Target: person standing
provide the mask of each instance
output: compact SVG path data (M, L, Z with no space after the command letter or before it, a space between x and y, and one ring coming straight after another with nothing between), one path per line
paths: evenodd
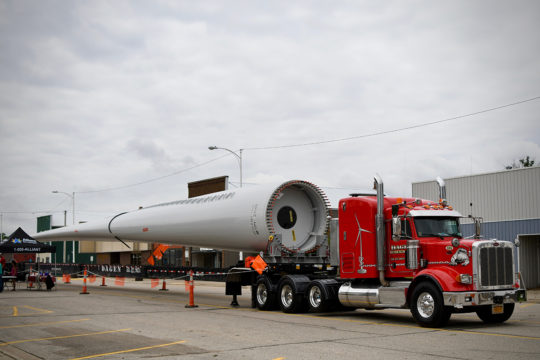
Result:
M12 279L13 288L12 291L14 291L16 290L17 274L17 264L15 260L12 260L12 266L10 274L13 278Z
M3 290L3 264L0 260L0 294Z

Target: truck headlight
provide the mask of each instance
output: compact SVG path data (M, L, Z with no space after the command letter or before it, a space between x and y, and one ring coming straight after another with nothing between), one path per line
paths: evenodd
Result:
M472 284L472 276L468 274L459 274L456 278L456 279L459 283L466 284Z

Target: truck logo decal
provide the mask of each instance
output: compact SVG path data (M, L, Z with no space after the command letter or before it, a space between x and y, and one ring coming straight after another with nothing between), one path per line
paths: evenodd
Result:
M362 239L361 232L366 232L370 233L372 232L361 228L359 221L356 214L355 212L355 218L358 228L358 233L355 244L355 249L358 243L358 240L360 240L360 251L359 264L360 268L357 272L363 274L367 272L367 271L364 267L364 259L363 254Z
M452 257L450 263L450 265L456 266L456 265L460 264L463 266L465 266L469 264L469 258L467 254L467 250L460 247Z

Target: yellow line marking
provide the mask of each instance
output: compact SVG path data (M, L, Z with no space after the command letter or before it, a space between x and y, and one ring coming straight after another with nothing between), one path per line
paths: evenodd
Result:
M33 307L32 306L24 305L23 307L43 313L53 313L53 311L49 310L42 309Z
M14 317L18 316L18 308L15 306L13 306L13 315Z
M533 303L530 303L526 304L520 305L520 308L525 308L536 304Z
M273 360L283 360L287 358L284 357L280 357L272 359Z
M75 320L69 320L61 321L47 322L37 323L18 325L4 326L0 326L0 329L19 328L24 327L40 326L45 325L56 324L74 322L87 321L91 319L77 319Z
M113 333L118 332L122 332L132 330L129 328L127 329L113 330L90 333L80 334L73 335L59 336L44 338L31 339L19 340L2 343L0 343L0 347L3 346L14 344L29 342L33 342L51 340L79 337L97 335Z
M178 341L170 343L157 345L138 348L131 349L112 352L100 354L93 355L70 359L73 360L80 360L94 358L106 356L111 355L120 354L139 351L156 348L169 346L177 344L185 343L187 341L183 340L182 341Z

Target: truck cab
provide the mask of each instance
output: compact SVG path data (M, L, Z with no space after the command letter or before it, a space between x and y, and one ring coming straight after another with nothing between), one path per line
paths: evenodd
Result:
M377 196L350 197L342 200L339 207L339 226L340 279L349 279L339 290L339 299L344 305L376 309L389 308L409 308L417 322L424 326L443 326L453 312L476 312L484 322L502 322L511 317L515 302L526 301L526 294L521 284L517 261L516 247L511 241L485 240L464 238L460 229L461 214L448 205L444 198L437 202L412 198L393 198L384 196L378 192ZM377 229L377 213L381 213L383 232Z

